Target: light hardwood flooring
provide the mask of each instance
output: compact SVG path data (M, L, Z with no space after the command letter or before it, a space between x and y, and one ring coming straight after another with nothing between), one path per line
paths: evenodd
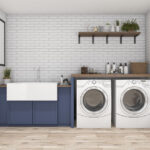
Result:
M114 128L108 129L81 129L65 127L0 127L0 150L150 150L150 129L118 129Z

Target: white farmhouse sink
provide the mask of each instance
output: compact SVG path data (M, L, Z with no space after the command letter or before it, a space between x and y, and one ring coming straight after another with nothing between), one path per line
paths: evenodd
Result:
M57 82L23 82L19 83L20 82L16 83L8 83L7 86L7 101L57 101Z

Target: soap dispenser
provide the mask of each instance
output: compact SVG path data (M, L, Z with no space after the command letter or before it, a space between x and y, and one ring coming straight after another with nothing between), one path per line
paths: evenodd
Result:
M122 63L120 63L119 68L120 73L123 74L124 71Z
M109 74L110 72L110 68L111 70L110 65L110 64L111 63L107 62L106 67L106 73Z
M61 75L60 78L60 85L63 85L63 75Z
M113 69L113 73L117 72L116 71L116 64L117 63L113 62L112 69Z
M127 63L125 63L124 68L124 74L128 74L128 67Z

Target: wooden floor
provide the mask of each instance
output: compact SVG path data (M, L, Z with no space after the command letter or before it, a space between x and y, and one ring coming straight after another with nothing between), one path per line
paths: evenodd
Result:
M150 129L118 129L114 128L110 129L78 129L74 128L54 127L0 127L0 150L150 150Z

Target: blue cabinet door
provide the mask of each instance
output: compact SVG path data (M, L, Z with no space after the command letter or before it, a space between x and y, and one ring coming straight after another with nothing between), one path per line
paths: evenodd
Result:
M59 87L58 90L58 125L63 126L68 126L70 125L71 117L70 115L71 111L71 88L69 87Z
M56 125L57 123L57 102L55 101L45 101L41 102L33 102L33 124L38 125Z
M8 124L11 125L32 125L32 102L28 102L22 101L24 102L18 101L10 101L12 102L8 102Z
M7 123L7 107L6 92L6 87L0 87L0 125L6 125Z

